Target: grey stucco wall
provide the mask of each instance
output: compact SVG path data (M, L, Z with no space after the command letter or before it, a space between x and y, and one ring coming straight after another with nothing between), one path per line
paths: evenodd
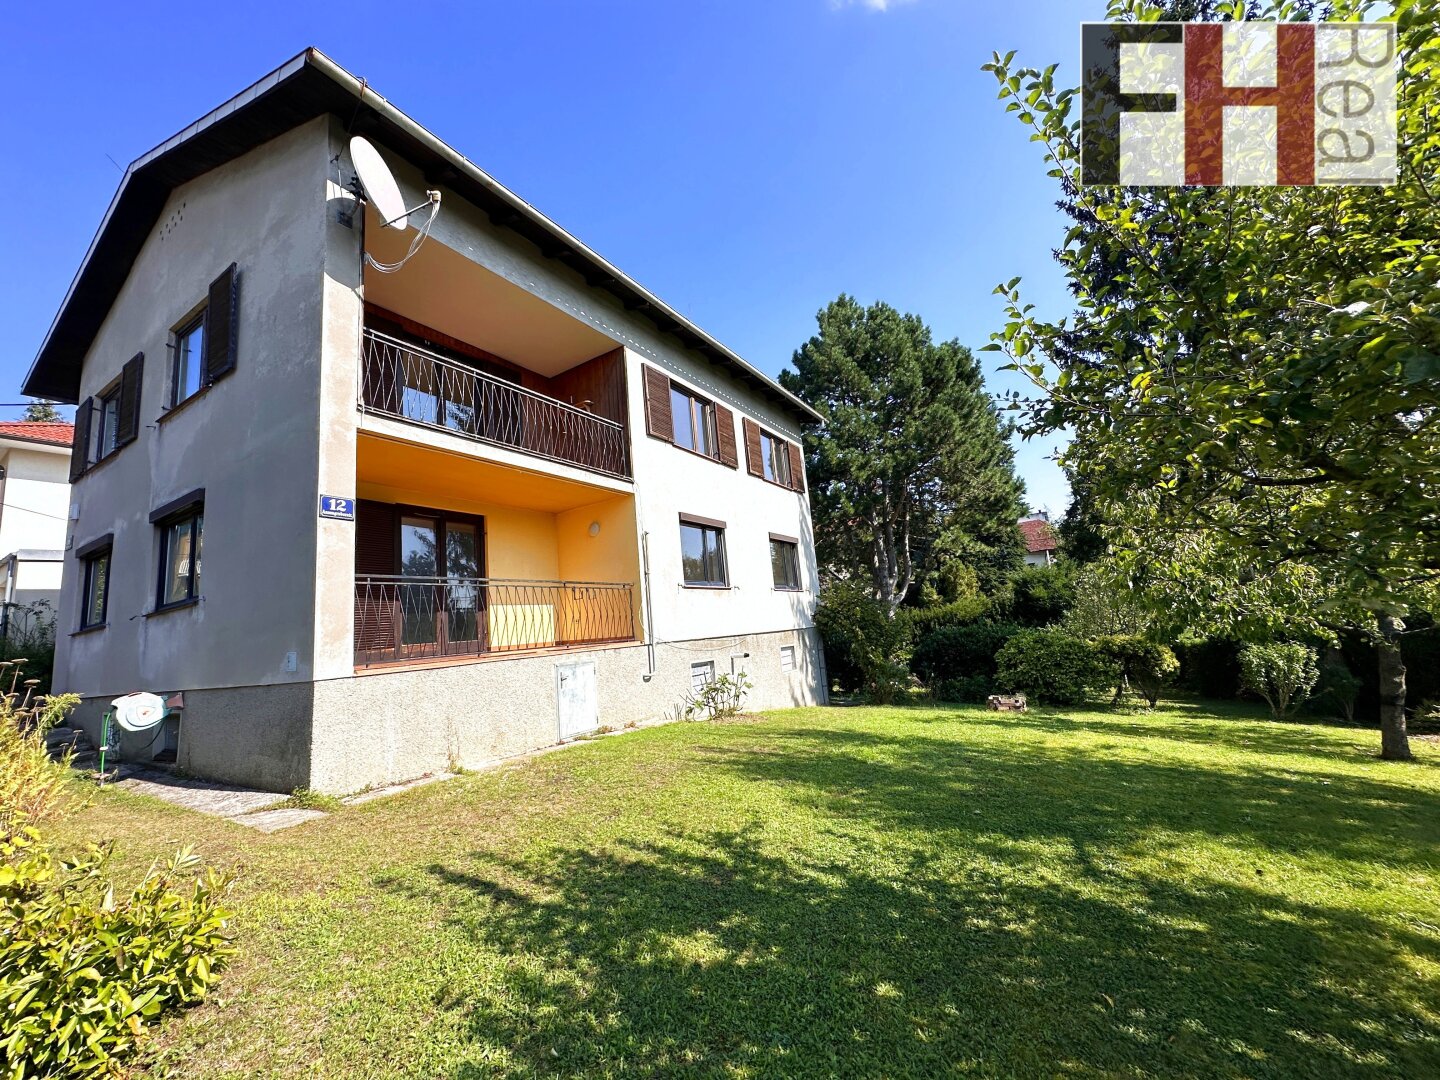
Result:
M87 472L71 489L78 515L70 527L56 659L57 688L105 698L139 689L164 692L312 680L322 287L327 227L324 199L329 163L326 121L317 119L179 188L172 194L84 361L81 400L104 388L137 351L145 354L138 438ZM238 360L235 372L167 416L171 377L168 348L172 327L205 299L209 283L233 261L239 271ZM149 512L197 487L206 489L200 604L155 615L159 540ZM114 535L107 626L71 637L78 621L80 576L73 549L107 532ZM294 671L286 670L287 654L294 652Z
M655 673L647 680L647 647L635 646L490 660L438 668L397 670L316 684L310 785L317 790L340 793L442 771L457 765L471 769L559 742L556 666L590 660L595 661L600 725L617 729L633 724L677 717L690 690L691 664L712 659L719 674L742 666L754 686L744 702L749 711L823 703L822 661L817 633L812 628L659 645ZM783 645L796 646L797 666L793 672L781 672L780 651Z

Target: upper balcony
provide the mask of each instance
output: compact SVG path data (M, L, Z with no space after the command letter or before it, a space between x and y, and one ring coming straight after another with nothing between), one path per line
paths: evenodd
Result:
M359 405L362 412L372 412L619 478L630 478L625 426L475 367L445 357L404 339L367 326L363 335L363 358Z
M623 349L581 312L543 298L480 261L482 235L457 222L455 235L431 236L396 274L382 274L367 266L364 282L365 310L357 406L365 413L622 480L630 480L627 391ZM412 233L381 228L367 206L365 250L381 262L393 262L406 254ZM429 441L417 430L416 441Z

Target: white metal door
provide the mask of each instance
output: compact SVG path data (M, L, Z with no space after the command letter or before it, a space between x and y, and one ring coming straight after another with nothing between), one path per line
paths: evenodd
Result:
M559 737L562 741L593 731L599 726L596 666L593 661L560 664L556 666Z

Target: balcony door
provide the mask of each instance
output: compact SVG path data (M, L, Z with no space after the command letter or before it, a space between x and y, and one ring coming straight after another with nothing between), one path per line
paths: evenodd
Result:
M486 602L483 518L431 509L365 501L358 506L356 554L356 655L366 662L483 653L486 647Z

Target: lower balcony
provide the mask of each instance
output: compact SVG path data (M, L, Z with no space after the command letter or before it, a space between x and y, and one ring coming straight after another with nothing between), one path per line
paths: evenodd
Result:
M377 665L622 642L635 639L633 585L617 582L537 581L400 575L357 576L355 590L355 663L358 668Z

